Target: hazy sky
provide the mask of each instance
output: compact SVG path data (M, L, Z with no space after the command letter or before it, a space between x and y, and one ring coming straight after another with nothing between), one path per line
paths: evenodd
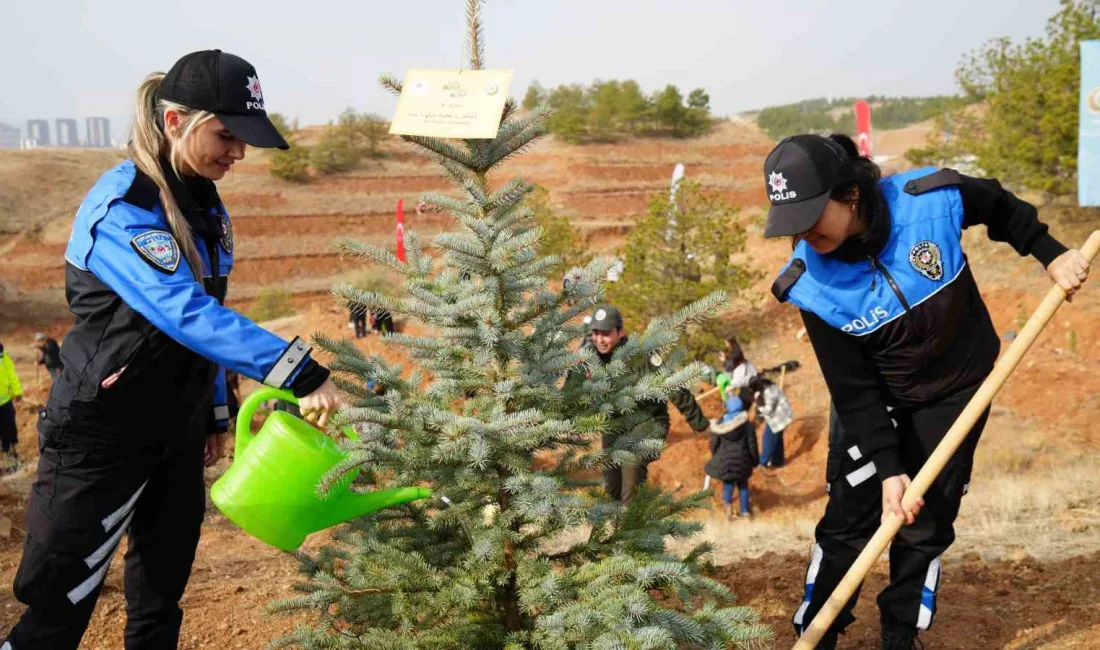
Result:
M954 71L962 55L992 38L1006 35L1014 39L1042 35L1046 18L1057 10L1058 0L561 0L489 0L484 9L488 68L514 68L513 96L520 97L533 78L547 86L598 79L635 78L647 92L671 82L686 92L700 86L709 92L717 115L820 96L941 94L955 92ZM123 0L17 0L4 2L0 15L0 120L104 115L117 119L129 116L133 92L146 72L167 70L178 57L192 50L218 48L243 56L257 67L269 110L300 118L303 124L322 123L349 106L390 115L396 102L375 83L382 72L402 75L409 68L456 68L464 63L464 0L185 0L178 2Z

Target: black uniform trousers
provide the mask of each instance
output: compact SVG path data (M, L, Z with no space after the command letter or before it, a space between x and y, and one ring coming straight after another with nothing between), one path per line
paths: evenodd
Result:
M2 451L7 452L15 447L18 441L18 430L14 400L10 400L0 406L0 447Z
M878 597L882 629L910 634L930 626L936 610L936 593L939 583L941 554L955 539L953 525L970 481L975 449L988 417L987 408L925 496L925 505L912 525L903 527L889 549L890 582ZM810 623L880 525L882 512L881 478L853 440L847 439L841 427L832 426L827 469L829 500L815 533L816 542L807 572L804 599L792 621L800 634ZM899 455L908 476L914 477L977 390L972 388L916 410L901 408L891 411L900 440ZM857 589L830 629L830 633L840 633L856 618L851 614L860 593Z
M188 435L162 438L156 434L158 427L173 428L170 423L153 423L116 440L74 429L52 426L44 420L40 422L40 457L37 476L26 508L26 536L23 555L14 583L15 596L29 607L12 630L2 650L76 650L85 631L112 560L124 533L129 532L124 577L127 608L125 647L129 650L176 649L183 616L179 603L190 575L205 509L203 462L205 439L204 422L196 422Z

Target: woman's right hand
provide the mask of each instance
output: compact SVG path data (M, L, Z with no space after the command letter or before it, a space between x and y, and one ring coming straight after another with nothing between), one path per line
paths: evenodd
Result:
M299 408L304 418L320 428L324 428L330 415L338 408L344 404L343 397L339 390L329 378L324 383L314 391L299 400Z
M1089 263L1080 251L1073 249L1063 253L1053 260L1047 268L1048 274L1054 282L1063 288L1067 296L1067 301L1071 300L1080 287L1087 279L1089 271Z
M882 500L883 522L890 512L904 521L906 525L912 525L924 504L923 498L919 499L909 510L905 510L902 505L902 498L910 483L910 479L907 475L903 474L887 478L882 481Z

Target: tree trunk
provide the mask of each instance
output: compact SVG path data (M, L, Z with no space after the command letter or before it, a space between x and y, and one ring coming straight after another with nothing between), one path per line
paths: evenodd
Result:
M519 598L516 573L517 569L514 542L510 539L505 542L504 553L504 567L508 575L505 585L497 590L496 598L498 609L503 615L505 629L510 632L518 632L524 629L523 619L519 607ZM501 512L505 512L509 508L510 496L502 486L498 494ZM512 533L518 532L512 529Z

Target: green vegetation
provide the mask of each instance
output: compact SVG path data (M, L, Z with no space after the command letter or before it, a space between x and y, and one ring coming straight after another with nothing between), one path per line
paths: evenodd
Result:
M543 230L539 251L542 256L556 256L560 261L556 270L563 272L572 267L585 265L592 260L592 253L587 250L579 232L572 225L567 218L556 213L550 202L548 190L542 187L536 187L527 198L526 205L531 210L534 223Z
M272 114L272 120L291 146L288 151L276 151L272 156L271 174L280 179L298 182L306 182L311 178L310 171L320 176L343 172L354 168L365 158L376 158L382 155L380 148L381 144L388 134L388 123L379 116L367 113L360 113L348 107L335 123L330 123L318 143L310 148L295 140L296 128L289 127L283 115Z
M576 271L576 280L558 292L550 280L556 261L542 257L542 234L524 201L535 188L522 178L506 181L495 174L499 165L540 139L548 113L542 108L522 114L509 99L496 138L456 140L404 135L402 140L431 157L457 189L454 196L426 192L424 203L455 218L455 230L437 236L428 251L415 231L407 230L407 261L400 262L389 248L345 240L344 252L391 269L402 277L401 290L389 297L343 284L333 291L353 307L386 310L420 326L416 333L386 336L384 344L406 350L411 368L360 350L351 343L317 335L315 344L335 357L329 365L349 402L331 421L333 430L353 425L358 437L340 443L349 455L318 484L324 495L338 482L363 491L408 484L431 488L433 497L367 514L296 554L303 576L291 596L270 604L269 611L296 615L298 625L271 648L423 650L480 649L506 650L770 648L775 636L751 608L735 605L732 592L713 577L706 543L679 555L668 542L690 538L704 526L686 515L708 503L707 492L678 497L647 484L626 506L593 485L601 469L655 457L664 446L665 431L639 401L664 400L689 385L704 371L701 363L682 365L674 353L655 369L649 359L673 349L686 326L703 320L726 301L721 291L651 322L629 339L606 365L597 364L591 351L576 348L586 329L580 317L604 299L601 286L611 260L599 259ZM483 49L479 0L468 0L470 70L482 69ZM562 381L569 373L585 381Z
M671 84L649 95L645 94L635 80L597 81L586 87L579 84L562 85L548 91L536 81L528 88L522 104L524 109L533 110L544 103L555 111L546 124L550 132L570 142L610 141L629 135L687 137L700 135L709 130L712 121L709 104L709 95L702 89L694 89L685 99L678 88Z
M695 183L682 181L675 204L670 203L670 195L663 193L652 196L647 214L638 218L636 227L628 237L625 248L625 269L621 281L609 285L609 300L622 311L629 331L640 332L654 319L677 311L719 289L733 297L753 279L750 271L731 262L731 255L743 251L745 246L745 229L737 220L739 209L717 194L704 191ZM682 342L694 358L701 358L720 347L724 334L721 320L711 319L690 329Z
M777 140L799 133L844 133L852 136L856 135L856 128L853 104L861 98L813 99L787 105L765 108L758 114L757 123L769 136ZM896 129L933 118L966 104L968 100L955 96L911 97L894 97L870 96L865 98L872 107L872 124L874 129Z
M289 294L278 286L267 286L260 291L246 313L249 318L257 322L263 322L272 320L292 314L294 311Z
M996 177L1007 185L1059 195L1070 194L1076 190L1080 77L1079 41L1100 38L1100 0L1062 0L1061 10L1049 19L1044 37L1014 44L1007 38L993 40L964 59L956 73L968 101L983 103L984 111L953 111L940 122L941 132L949 130L952 137L945 142L939 138L924 148L910 151L906 156L916 164L944 164L970 154L984 174Z

